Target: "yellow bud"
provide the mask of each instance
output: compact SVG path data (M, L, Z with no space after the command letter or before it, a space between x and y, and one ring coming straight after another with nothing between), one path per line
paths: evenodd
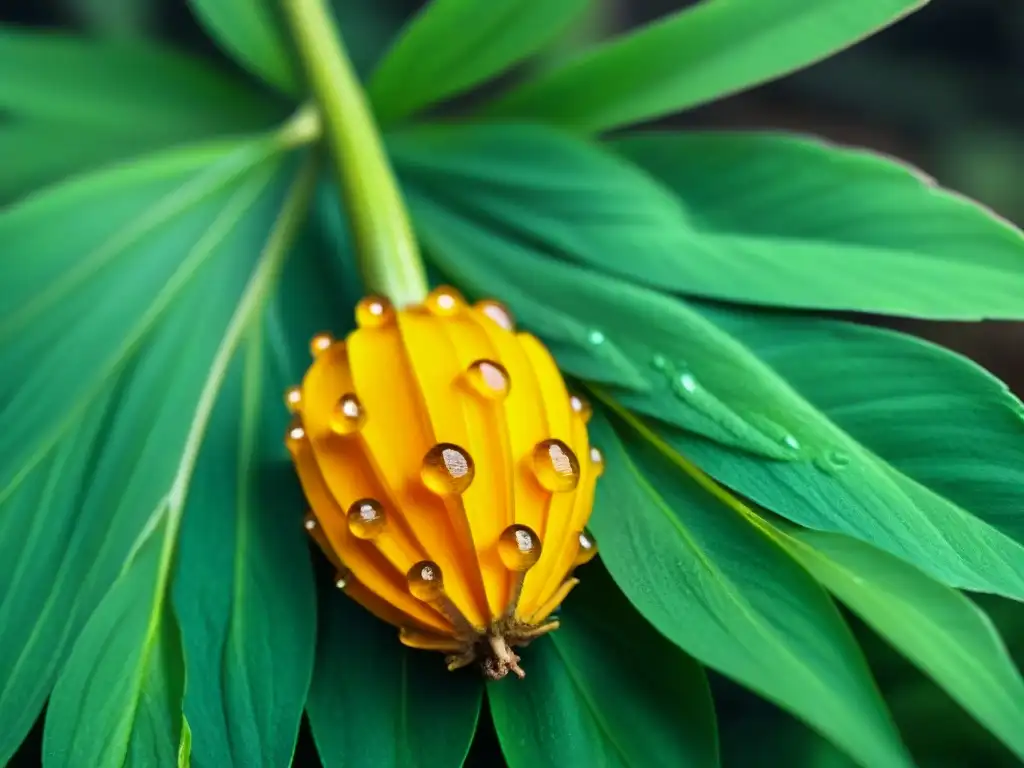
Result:
M558 627L549 616L576 582L571 571L582 562L581 535L591 513L595 483L602 467L599 453L589 445L586 424L589 408L581 397L570 395L550 354L536 338L516 331L503 305L485 301L471 308L455 290L440 287L422 305L398 310L379 297L365 298L358 308L360 327L339 344L323 333L311 343L314 359L300 387L289 390L287 401L296 413L285 438L312 511L303 524L343 576L344 592L380 618L399 627L404 644L447 652L450 670L477 661L488 676L523 675L512 648Z

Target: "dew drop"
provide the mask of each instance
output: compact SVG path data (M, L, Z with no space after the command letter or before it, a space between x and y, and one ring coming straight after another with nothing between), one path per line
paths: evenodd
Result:
M655 370L664 371L669 367L669 363L666 357L660 354L655 354L651 360L651 365Z
M303 426L300 420L296 417L292 421L287 430L285 439L286 447L293 453L297 451L301 443L305 438L306 434Z
M541 485L546 489L553 492L573 491L579 482L579 466L577 458L569 446L557 439L548 439L536 444L533 454L533 468L536 476Z
M585 530L579 533L577 537L578 543L577 553L574 560L574 566L582 565L592 560L596 555L598 551L597 543L589 531Z
M317 527L317 522L315 517L312 513L308 513L304 519L303 525L306 531L314 531Z
M503 304L497 301L488 299L489 300L483 300L474 305L474 309L482 313L500 327L508 331L515 331L515 325L514 319L507 307Z
M391 324L395 318L395 311L390 301L383 296L366 296L357 303L355 313L357 323L360 328L378 328Z
M428 560L417 562L408 572L407 577L408 587L411 594L416 598L424 602L435 602L444 596L443 578L441 569L435 562Z
M291 413L296 413L301 409L302 397L302 391L300 386L294 386L287 389L284 394L284 401L287 408Z
M512 571L524 572L536 564L540 557L542 550L541 541L535 532L527 526L515 524L506 528L499 537L498 546L498 554L506 568Z
M440 443L431 448L424 457L421 469L421 479L427 488L438 495L445 496L463 493L472 483L475 473L474 463L468 452L456 445L448 443Z
M423 303L432 314L443 316L450 316L455 314L461 310L465 303L464 299L455 289L448 286L440 286L431 292Z
M591 464L596 476L600 476L604 473L605 463L603 454L599 448L591 446L589 453Z
M828 474L835 474L844 470L848 467L851 462L851 457L846 452L835 449L831 449L815 459L814 463L817 468Z
M596 346L605 343L606 338L603 332L595 329L590 331L588 334L587 339L589 343Z
M382 505L376 499L364 498L353 503L348 510L348 527L351 533L358 538L366 540L373 539L380 535L386 527L386 517Z
M570 406L575 413L579 414L585 423L590 421L593 411L592 406L586 398L575 394L570 396Z
M684 372L678 376L676 381L677 389L677 393L682 394L692 394L696 392L698 388L698 384L696 379L692 373Z
M310 354L314 359L318 357L330 348L334 344L335 340L331 334L324 332L313 336L310 342Z
M499 363L495 361L482 359L474 362L468 367L465 376L472 389L478 394L489 399L503 399L508 395L511 383L507 370Z
M329 422L331 430L338 435L349 435L357 431L364 425L366 418L365 410L357 396L351 392L341 396L332 411Z
M797 438L791 434L787 434L783 436L782 441L786 446L794 450L798 450L801 448L801 444Z
M339 570L335 576L335 585L338 589L343 590L350 584L353 578L350 570L344 569L346 570Z

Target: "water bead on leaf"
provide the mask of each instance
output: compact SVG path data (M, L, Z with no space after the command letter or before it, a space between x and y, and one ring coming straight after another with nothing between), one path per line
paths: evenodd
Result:
M386 517L382 505L374 499L366 498L355 502L350 506L347 517L348 527L351 533L358 538L368 540L375 538L381 534L386 526Z
M439 443L429 450L422 461L421 477L425 486L434 493L443 496L461 494L469 487L475 477L475 465L468 452L456 445L448 443Z
M330 425L333 432L339 435L349 435L359 430L365 422L366 418L365 410L355 394L347 393L338 400L331 414Z
M356 322L360 328L377 328L387 326L394 322L395 312L391 302L386 298L379 296L368 296L358 302L355 312Z
M477 360L470 365L466 372L466 378L473 390L482 396L489 399L503 399L508 395L511 383L508 372L501 364L491 360Z
M498 553L504 565L511 571L522 572L532 567L540 558L542 549L540 539L534 531L525 525L513 525L506 528L500 536L498 544Z
M538 443L534 450L532 459L534 472L541 486L552 492L567 492L575 489L579 480L580 472L577 458L571 448L559 439L549 439Z

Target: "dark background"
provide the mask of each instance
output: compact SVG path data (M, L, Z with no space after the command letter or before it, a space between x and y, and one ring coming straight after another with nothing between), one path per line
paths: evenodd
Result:
M934 0L924 10L851 50L790 78L662 122L683 127L786 128L883 151L918 165L944 185L974 197L1013 221L1024 224L1024 4L1013 0ZM949 698L852 619L867 650L878 681L916 758L923 766L952 767L1019 765L1010 754L970 721ZM0 22L70 28L93 35L124 38L154 38L212 58L220 55L190 16L185 0L0 0ZM719 710L724 758L727 766L810 766L832 768L849 764L798 722L720 678L713 678ZM1024 392L1024 323L922 323L871 318L871 322L890 325L931 339L969 355L1008 382L1019 393ZM564 39L549 55L557 57L592 39L604 37L692 3L678 0L594 0L595 10L585 27ZM412 13L419 4L414 0L341 0L365 8L365 39ZM1004 601L978 598L1000 626L1019 664L1024 663L1024 611ZM472 766L500 765L494 733L483 727L469 760ZM295 764L300 767L318 765L308 731L303 731ZM39 765L39 728L14 764Z

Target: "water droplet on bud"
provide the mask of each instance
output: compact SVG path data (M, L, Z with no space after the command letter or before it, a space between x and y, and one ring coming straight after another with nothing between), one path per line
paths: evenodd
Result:
M332 412L330 419L330 427L335 434L342 435L349 435L359 430L365 422L366 418L365 410L355 394L349 393L340 397Z
M343 590L351 583L353 577L351 571L345 569L337 572L335 576L335 585L338 589Z
M594 558L598 551L597 544L594 538L588 531L584 530L578 534L578 547L576 556L574 560L574 567L585 564Z
M408 587L410 592L415 598L428 603L436 601L443 597L444 591L442 571L434 561L425 560L417 563L408 571L407 576Z
M596 476L600 476L604 473L605 463L603 454L599 448L592 446L589 451L590 461Z
M353 503L350 507L348 513L348 526L351 533L358 538L368 540L375 538L382 533L386 526L386 517L382 505L374 499L364 498Z
M431 448L424 457L421 469L421 479L428 489L441 496L460 494L466 490L472 482L475 474L474 463L468 452L456 445L448 443L440 443Z
M424 305L432 314L442 316L450 316L455 314L460 311L465 304L463 297L453 288L446 286L441 286L432 291L424 301Z
M391 303L387 298L380 296L367 296L360 300L356 306L355 315L357 323L360 328L376 328L385 326L393 322L395 317L395 312Z
M514 319L507 307L498 301L492 300L483 300L473 306L476 310L482 313L500 327L508 331L515 331L515 326Z
M303 523L305 530L311 532L316 529L318 524L315 517L312 513L306 515Z
M305 439L306 435L304 428L300 420L296 417L292 421L287 430L285 440L286 447L293 453L297 450L301 442Z
M302 399L302 391L300 386L293 386L286 390L284 396L284 401L286 406L291 413L296 413L301 409Z
M541 485L546 489L553 492L573 491L579 482L579 466L577 458L568 445L558 439L548 439L536 444L533 454L533 468L536 476Z
M523 572L532 567L540 558L542 549L540 539L534 531L525 525L513 525L506 528L499 537L498 546L498 554L506 568L512 571Z
M488 399L502 399L508 395L510 388L510 380L507 370L499 363L489 360L477 360L470 365L466 372L466 378L475 392Z
M574 394L570 396L570 406L575 413L579 414L585 423L590 421L593 411L592 407L588 400L581 396Z
M310 342L310 351L311 355L314 359L318 357L326 351L333 345L335 340L331 334L327 333L319 333L312 338Z

